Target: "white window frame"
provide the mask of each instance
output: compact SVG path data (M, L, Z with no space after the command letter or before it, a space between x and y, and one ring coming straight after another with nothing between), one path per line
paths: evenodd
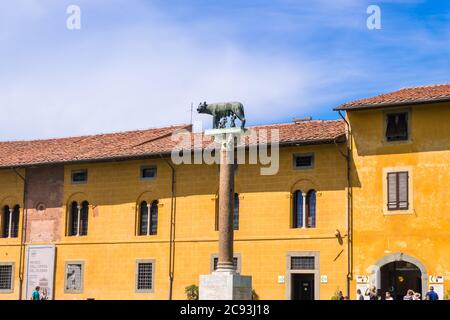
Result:
M157 165L142 165L140 168L139 172L139 176L141 181L151 181L156 179L158 175L158 169ZM145 170L146 169L155 169L155 173L154 177L143 177L143 170Z
M75 170L72 170L70 176L71 184L75 185L86 184L87 184L89 177L88 179L89 172L88 174L88 169L79 169ZM74 181L73 178L74 174L79 173L81 172L85 172L86 174L86 180L84 181Z
M412 110L409 108L399 108L397 109L393 109L385 111L384 110L382 114L383 118L383 131L382 136L383 134L382 143L385 145L394 145L409 144L413 142L411 126L412 128ZM387 138L386 134L388 119L388 115L396 114L400 114L401 113L406 113L407 115L407 121L408 139L404 140L389 141Z
M137 259L135 265L135 292L138 293L153 293L155 290L155 270L156 268L155 259ZM152 285L151 289L138 289L139 271L139 264L141 264L142 263L151 263L152 265Z
M10 289L0 289L0 294L6 294L13 293L14 291L14 287L15 269L15 263L13 262L6 262L0 261L0 265L5 266L11 266L11 277L10 281L11 285Z
M400 166L398 167L389 167L383 168L382 173L382 184L383 188L382 201L382 210L383 214L387 216L392 215L406 215L415 213L414 207L413 188L414 190L413 179L413 166ZM408 172L408 210L388 210L388 173L395 173L398 172Z
M314 169L315 165L315 155L312 151L311 153L297 153L293 154L293 169L296 170L307 170ZM309 166L297 166L296 163L296 158L299 157L311 157L311 165Z
M291 300L291 288L292 284L291 278L292 274L314 274L314 300L320 300L320 288L321 284L320 279L320 252L316 251L296 251L294 252L287 252L286 259L286 292L285 294L286 300ZM314 257L314 269L291 269L291 261L292 257Z
M66 261L65 263L64 276L64 293L76 294L80 294L83 293L84 289L84 280L85 266L85 262L83 261L77 260L79 261ZM67 289L67 271L68 265L72 265L75 264L81 265L81 271L80 280L81 284L80 289L76 290L71 289Z

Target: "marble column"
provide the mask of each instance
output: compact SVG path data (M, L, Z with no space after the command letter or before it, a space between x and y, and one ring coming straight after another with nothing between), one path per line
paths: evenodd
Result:
M213 129L211 133L221 143L220 158L219 204L219 250L218 265L216 271L208 275L200 275L199 288L199 300L252 300L252 280L251 276L244 276L237 273L233 263L233 217L234 195L234 173L235 169L234 150L234 141L244 133L240 128L231 128L227 129Z
M221 145L220 168L219 193L219 248L217 272L236 272L233 262L233 222L234 188L234 171L235 167L234 160L233 140L227 139Z

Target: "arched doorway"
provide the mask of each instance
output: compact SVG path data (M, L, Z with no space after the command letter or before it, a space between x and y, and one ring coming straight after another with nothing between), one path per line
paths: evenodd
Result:
M396 253L384 257L379 260L367 270L371 273L371 284L375 285L379 290L380 294L384 297L384 293L387 291L391 291L393 293L394 299L400 298L402 299L408 289L421 293L422 297L426 293L428 277L425 267L419 260L403 253Z
M412 263L405 261L395 261L386 264L380 268L380 272L381 284L380 288L382 293L390 291L395 300L402 300L409 289L422 294L422 287L421 272L419 268Z

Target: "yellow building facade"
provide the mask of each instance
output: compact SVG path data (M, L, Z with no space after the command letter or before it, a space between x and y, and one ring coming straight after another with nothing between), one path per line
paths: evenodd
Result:
M279 168L275 175L261 175L262 164L239 164L235 176L235 213L234 252L237 271L244 275L251 275L255 299L331 299L339 290L354 300L358 289L363 292L374 284L382 295L388 290L399 300L409 288L424 295L432 285L442 300L450 287L450 185L450 85L407 89L350 103L336 108L345 120L333 121L310 121L261 127L256 129L278 129L280 135ZM169 137L178 129L190 129L186 125L117 134L26 142L0 142L0 207L0 299L28 299L34 284L47 288L51 299L186 299L185 287L199 284L199 276L213 272L218 249L217 213L219 172L217 164L174 164L169 155L175 144ZM39 260L39 249L48 255Z
M433 103L427 102L426 104L392 105L354 110L347 110L347 117L350 127L352 152L353 228L353 288L365 288L369 285L376 285L382 292L391 291L400 300L408 288L425 295L431 285L441 298L445 297L450 284L450 214L450 102ZM405 177L405 201L404 208L389 208L388 200L390 192L388 174L403 173ZM388 116L406 115L407 125L405 138L392 141L386 139Z
M194 164L183 164L171 167L170 158L162 156L136 160L104 161L27 167L22 171L27 180L24 243L20 246L22 229L18 230L19 238L0 238L0 263L13 263L14 289L0 293L0 299L27 299L27 248L39 245L50 245L55 247L53 299L186 299L185 287L198 284L200 274L209 274L213 268L218 249L218 232L216 228L217 197L219 177L218 165ZM303 277L313 299L330 299L338 289L345 292L347 267L346 222L346 161L342 154L345 150L343 122L332 121L333 126L338 128L335 136L339 141L318 142L314 141L280 146L278 174L261 176L259 164L239 164L236 175L235 188L239 203L239 226L235 233L234 251L239 272L253 276L253 288L259 299L290 299L298 295ZM293 196L299 189L303 194L315 189L316 214L314 227L293 228ZM9 201L22 207L23 181L12 169L2 169L0 174L8 179L0 189L3 200L15 195L16 199ZM157 233L148 235L139 235L140 204L144 201L149 204L157 201ZM87 235L70 235L70 209L75 201L78 205L88 202ZM138 262L152 263L151 289L139 290L137 284ZM81 288L75 290L68 289L69 270L72 263L81 267ZM313 165L304 169L293 166L295 155L313 155ZM156 168L156 176L150 179L141 179L140 172L145 167ZM87 182L74 183L72 174L83 171L87 173ZM309 258L304 266L293 266L291 259ZM302 128L310 123L288 125ZM172 172L176 191L172 194ZM21 210L20 227L24 217Z

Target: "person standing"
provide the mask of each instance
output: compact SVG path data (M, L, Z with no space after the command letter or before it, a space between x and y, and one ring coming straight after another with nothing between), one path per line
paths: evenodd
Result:
M408 293L404 296L403 300L413 300L414 294L415 294L413 290L410 289L406 292Z
M378 300L378 296L377 289L375 285L370 286L372 287L366 289L365 295L368 296L369 296L369 300Z
M386 291L385 294L385 300L394 300L390 292L388 291Z
M426 293L425 300L439 300L439 298L438 294L434 291L434 287L432 286L430 286L430 288L428 292Z
M31 300L41 300L40 294L39 290L40 292L40 287L38 286L36 286L34 291L32 293Z
M365 300L363 295L362 294L360 289L357 289L357 300Z

